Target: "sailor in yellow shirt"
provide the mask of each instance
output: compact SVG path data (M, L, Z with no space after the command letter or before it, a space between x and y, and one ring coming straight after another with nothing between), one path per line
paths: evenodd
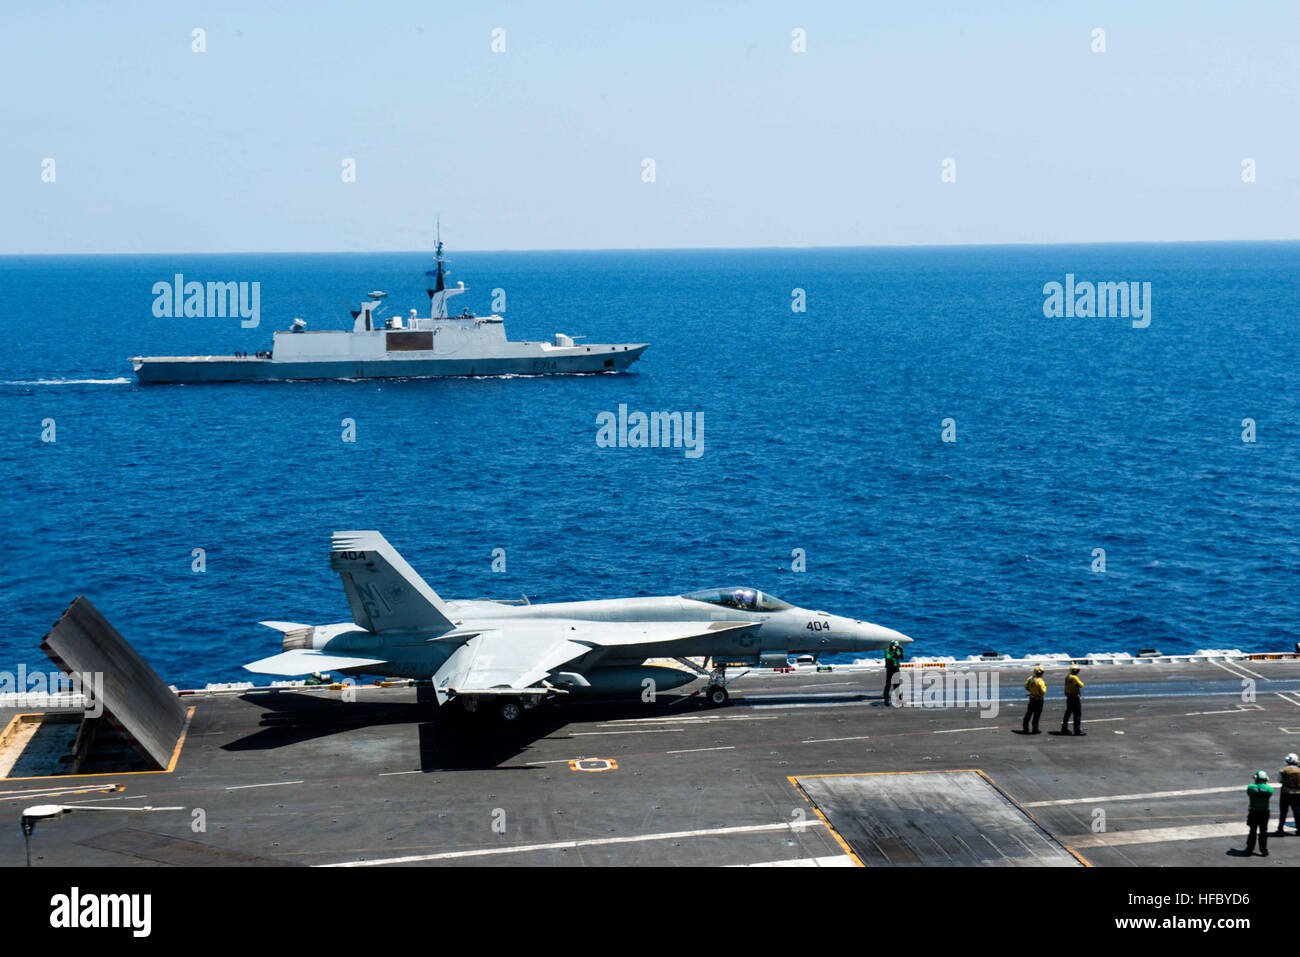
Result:
M1036 734L1040 733L1038 725L1042 713L1046 692L1046 685L1043 679L1043 670L1042 666L1036 666L1032 676L1025 682L1025 688L1029 696L1028 707L1022 723L1022 729L1024 734ZM1030 728L1032 718L1032 730Z
M1081 728L1081 692L1084 684L1078 676L1080 668L1077 664L1072 664L1064 685L1064 691L1066 702L1066 710L1062 721L1061 734L1065 735L1070 734L1066 727L1073 716L1073 734L1077 736L1087 735Z
M1296 833L1300 835L1300 756L1292 752L1286 756L1285 765L1280 772L1281 790L1279 797L1279 816L1276 833L1277 836L1282 836L1286 833L1284 829L1289 810L1294 813L1297 829Z

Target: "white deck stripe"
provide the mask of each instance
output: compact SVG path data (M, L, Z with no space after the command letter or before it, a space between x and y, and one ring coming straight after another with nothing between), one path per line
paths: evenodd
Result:
M1258 672L1254 671L1238 661L1234 660L1233 665L1246 673L1263 680L1269 680L1267 677Z
M1239 677L1244 677L1248 676L1264 680L1269 680L1264 676L1257 672L1252 671L1239 664L1234 661L1231 666L1223 662L1211 661L1211 663Z
M700 837L796 830L823 825L820 821L809 820L797 825L784 822L773 824L729 827L606 838L595 838L537 844L497 847L370 860L351 861L320 865L324 867L357 867L412 863L483 856L512 854L542 850L573 849L587 847Z
M1223 663L1221 662L1207 659L1209 663L1238 677L1244 677L1241 673L1233 670Z
M1077 848L1122 846L1194 840L1233 838L1244 841L1247 835L1244 813L1240 822L1229 823L1157 828L1133 831L1082 835L1068 839L1070 844Z
M835 855L823 857L790 859L746 864L726 865L730 867L853 867L857 866L853 859L847 855Z
M647 723L711 723L723 721L754 720L778 720L774 718L756 718L750 715L738 714L703 713L705 714L670 716L650 716L627 719L617 719L598 723L601 727Z
M569 737L638 734L665 733L681 733L684 729L676 728L669 728L665 729L646 729L622 731L578 732L561 736L558 740Z
M235 786L231 786L224 789L228 791L233 790L259 788L290 785L303 784L303 780L296 780L292 781L286 781L247 785Z
M113 797L107 797L103 796L83 799L78 801L62 801L63 804L71 806L94 803L96 804L117 801L122 801L139 800L147 798L148 794L138 794L136 795L121 795Z
M1020 802L1027 808L1062 806L1077 804L1102 804L1108 802L1113 802L1150 799L1150 800L1241 791L1245 791L1246 784L1196 789L1165 791L1076 798L1030 802Z
M754 693L747 690L743 696L744 700L766 700L788 698L793 694L802 700L808 700L830 698L841 698L846 696L841 692L814 692L810 693L792 692L764 693ZM876 694L868 696L875 698ZM863 694L870 694L864 690Z
M0 795L16 795L11 800L22 800L30 798L58 796L62 794L70 794L94 792L112 792L119 789L119 785L115 784L94 785L85 784L79 785L44 787L38 788L0 791Z

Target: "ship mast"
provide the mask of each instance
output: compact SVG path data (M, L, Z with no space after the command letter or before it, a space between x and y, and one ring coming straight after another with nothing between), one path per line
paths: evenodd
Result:
M446 289L443 252L443 246L440 236L440 216L436 223L436 270L426 271L425 276L436 276L434 288L425 290L431 299L430 314L431 319L447 318L448 314L445 300L450 296L459 294L465 291L463 284L459 284L457 289Z

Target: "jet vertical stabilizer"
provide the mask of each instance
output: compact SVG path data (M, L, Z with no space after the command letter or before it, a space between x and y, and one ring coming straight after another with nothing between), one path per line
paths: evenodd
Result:
M414 631L437 634L451 630L454 626L441 599L378 531L343 531L334 533L330 561L331 568L340 574L354 622L374 633Z

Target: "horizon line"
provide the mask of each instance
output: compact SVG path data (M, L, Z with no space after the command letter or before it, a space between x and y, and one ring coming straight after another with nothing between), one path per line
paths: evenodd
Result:
M666 246L562 247L540 248L513 247L489 249L456 248L457 253L548 253L571 252L650 252L753 251L893 249L950 249L1028 247L1197 245L1248 244L1280 244L1300 242L1300 237L1287 238L1241 239L1108 240L1030 242L1018 241L994 242L836 244L725 246ZM191 256L214 255L387 255L420 252L422 248L412 249L335 250L233 250L129 252L18 252L0 253L0 258L76 256Z

